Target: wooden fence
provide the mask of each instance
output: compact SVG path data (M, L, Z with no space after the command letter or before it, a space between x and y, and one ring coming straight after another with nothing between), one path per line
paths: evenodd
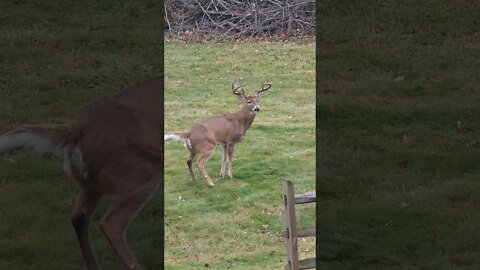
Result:
M284 268L287 270L310 269L315 268L315 258L311 258L299 260L297 239L300 237L316 236L316 227L297 229L296 222L296 214L295 205L298 204L311 203L315 202L316 196L315 192L309 192L295 195L294 190L294 184L290 181L286 180L283 184L283 196L285 212L284 215L284 221L285 231L282 232L283 237L286 238L286 244L288 261Z

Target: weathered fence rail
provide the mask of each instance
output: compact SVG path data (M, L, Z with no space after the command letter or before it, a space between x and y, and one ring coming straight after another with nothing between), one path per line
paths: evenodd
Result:
M316 236L316 227L306 228L301 228L297 229L296 218L296 212L295 205L298 204L311 203L315 202L316 196L315 192L309 192L295 195L294 190L294 184L290 181L286 180L283 184L283 196L285 212L284 215L284 221L285 231L282 232L283 237L286 238L286 244L288 261L284 268L287 270L310 269L315 268L315 258L311 258L299 260L298 249L298 243L297 239L300 237Z

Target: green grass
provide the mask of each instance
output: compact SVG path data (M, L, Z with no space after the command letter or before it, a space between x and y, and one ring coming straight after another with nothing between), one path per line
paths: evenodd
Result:
M162 63L161 21L158 16L164 7L153 1L7 1L0 2L0 20L0 133L23 123L73 123L93 99L115 92L119 87L157 76L160 72ZM59 160L52 157L39 157L28 150L11 153L0 153L0 269L85 269L70 219L72 209L71 200L78 190L76 182L64 176ZM160 269L163 263L159 258L160 248L163 240L160 235L162 223L161 208L162 197L157 195L131 225L128 236L133 250L147 269ZM121 265L96 224L104 211L106 203L102 202L91 225L93 242L103 269L120 269Z
M317 53L320 78L317 99L318 140L320 149L319 167L320 172L317 184L318 216L318 249L319 267L323 269L480 269L479 251L480 197L480 157L479 146L480 130L479 59L480 53L478 23L479 6L470 2L424 1L321 1L318 6L319 32Z
M165 48L165 127L165 131L186 130L195 122L231 111L239 110L242 105L231 92L232 80L246 81L245 91L250 94L260 87L261 81L268 77L273 86L259 102L262 108L242 142L236 145L233 166L234 180L219 178L221 150L219 146L205 168L216 184L214 188L207 188L196 167L197 181L191 182L186 163L187 151L180 142L165 143L165 269L205 269L208 263L208 269L282 269L286 261L285 242L278 234L282 229L282 178L289 178L295 183L297 192L315 190L315 44L300 45L291 43L236 43L188 45L181 43L166 43ZM314 221L314 206L299 208L299 224L305 226L312 226ZM301 245L302 256L314 256L314 240L310 239Z

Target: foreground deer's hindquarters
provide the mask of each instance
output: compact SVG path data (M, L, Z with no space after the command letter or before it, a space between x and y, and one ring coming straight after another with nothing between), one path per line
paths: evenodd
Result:
M75 230L83 257L89 270L100 269L90 240L89 225L92 215L103 195L110 200L110 205L99 223L101 229L126 269L133 270L143 269L129 248L125 237L128 224L142 208L161 183L163 167L163 147L161 141L163 130L163 105L162 101L163 87L163 76L125 89L112 97L101 100L93 104L76 125L70 127L62 125L26 125L0 135L0 150L22 147L31 147L40 152L54 153L63 159L64 170L76 179L80 187L71 220Z
M232 86L233 94L237 95L244 105L242 109L236 112L231 113L227 113L221 116L213 117L193 125L188 132L172 132L164 135L164 141L175 140L184 141L184 145L191 152L187 161L188 168L193 181L195 179L195 175L193 171L192 164L193 159L198 155L199 159L195 162L207 185L213 187L214 183L205 170L205 164L213 153L217 144L222 145L222 157L220 174L222 178L225 176L225 165L228 160L228 174L229 178L233 177L232 170L233 150L236 143L242 140L246 132L252 124L257 113L260 109L258 101L262 96L272 85L268 81L262 83L261 88L256 91L256 95L251 96L247 96L242 89L243 85L237 86L233 81Z

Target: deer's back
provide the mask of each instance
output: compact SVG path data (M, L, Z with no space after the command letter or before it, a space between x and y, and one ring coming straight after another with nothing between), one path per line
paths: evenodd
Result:
M213 142L217 144L223 144L235 142L239 141L243 135L240 124L236 118L231 117L232 113L228 113L221 116L212 117L192 126L190 130L190 140L194 145L196 140L207 140Z

